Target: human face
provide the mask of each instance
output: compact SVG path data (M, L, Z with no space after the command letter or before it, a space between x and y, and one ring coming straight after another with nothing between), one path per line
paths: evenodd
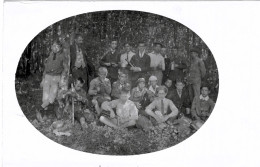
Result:
M161 99L165 98L166 94L164 91L165 90L159 90L157 96Z
M203 87L201 90L201 93L203 97L207 97L210 91L209 90L207 87Z
M116 49L117 45L117 41L112 41L111 43L111 47L114 51Z
M80 36L78 36L76 40L75 38L75 42L79 45L83 43L83 38Z
M130 95L127 93L121 93L120 98L121 101L124 102L125 102L129 99Z
M144 52L145 48L145 44L141 43L140 43L138 47L138 48L140 52Z
M120 76L119 74L119 79L121 83L126 81L127 80L127 76L125 74L121 74Z
M61 49L60 45L56 44L58 43L53 43L52 47L51 48L54 53L58 53Z
M194 52L191 52L191 56L193 59L198 58L198 53Z
M172 86L172 80L167 80L165 83L165 84L168 88Z
M126 52L129 52L131 50L131 46L128 44L125 45Z
M150 81L150 83L152 86L156 86L157 85L157 81L156 80L154 81Z
M99 75L98 73L100 79L103 81L103 79L104 81L107 75L107 73L103 71L99 71Z
M77 91L81 89L83 86L83 84L79 81L77 80L75 84L75 90L77 90Z
M181 82L177 82L176 85L175 85L177 90L182 90L184 86L185 85Z
M160 45L156 45L155 47L155 51L156 53L160 53L161 51L161 46Z
M144 82L140 82L138 85L140 89L143 89L145 87L145 83Z
M167 49L166 48L162 48L161 50L161 54L163 55L167 55L166 54Z

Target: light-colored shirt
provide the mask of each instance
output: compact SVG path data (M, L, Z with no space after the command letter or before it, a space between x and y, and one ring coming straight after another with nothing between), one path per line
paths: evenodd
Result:
M106 111L109 110L109 107L113 109L114 108L116 109L116 113L119 118L123 118L123 120L127 121L131 120L129 118L136 120L138 119L138 108L137 110L135 103L130 100L128 100L124 103L126 104L121 103L120 99L116 99L109 102L107 101L102 104L101 108ZM123 123L122 121L121 123Z
M75 67L80 68L80 67L85 68L86 66L85 62L84 61L82 50L76 46L76 56Z
M128 61L129 63L130 61L133 56L134 54L135 56L135 53L131 51L130 51L128 52L127 52L121 55L120 60L122 67L126 67L128 65Z
M95 97L93 98L101 96L106 98L110 98L109 94L111 93L111 83L109 79L107 77L102 84L101 80L100 80L98 76L97 78L93 79L90 83L89 90L89 94L92 95L90 92L93 90L96 90L97 91L97 95L93 96Z
M156 88L160 87L157 85L156 85L154 89L153 86L150 86L148 90L155 94L156 90Z
M172 101L166 98L162 99L162 100L158 98L157 98L155 99L154 99L152 103L146 107L146 110L151 110L151 111L155 110L160 111L163 115L167 114L168 110L169 107L172 113L173 112L175 116L178 114L178 110L177 108Z
M161 68L164 72L165 68L165 60L161 54L159 53L152 52L148 54L150 56L151 60L150 67L153 68Z

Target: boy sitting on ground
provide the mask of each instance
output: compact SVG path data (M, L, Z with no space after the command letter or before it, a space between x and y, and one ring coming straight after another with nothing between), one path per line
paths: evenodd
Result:
M103 114L100 118L100 121L105 124L111 127L118 128L124 128L128 127L133 126L135 125L138 118L138 110L133 102L129 100L130 95L130 91L127 89L122 89L120 94L120 98L109 102L107 101L103 103L101 107L104 111L108 111L110 112L109 116L103 116ZM113 109L116 109L116 115L115 113Z
M195 121L200 122L202 124L207 120L213 109L215 105L215 104L212 99L210 99L208 95L209 95L210 91L208 86L206 85L205 85L201 87L201 95L194 97L194 99L192 103L191 112L192 116L195 118Z
M92 80L90 83L89 92L88 90L89 95L93 96L92 104L93 103L95 107L95 109L98 115L100 115L101 111L101 109L100 107L102 103L106 101L110 101L111 99L110 95L111 91L111 84L109 79L107 78L106 78L108 73L107 68L103 67L100 67L98 70L98 77Z
M171 100L165 98L167 94L168 89L164 86L161 86L156 89L156 93L157 97L155 98L151 104L146 107L145 112L150 116L155 119L158 124L168 121L172 121L176 118L178 114L178 110Z
M168 92L171 92L173 90L173 86L172 81L171 79L167 78L164 84L164 85L168 90ZM167 96L169 95L168 93L166 97L169 98Z
M148 91L146 87L145 86L145 79L143 78L139 78L137 81L137 87L133 88L131 92L131 95L130 100L134 102L139 110L145 107L146 104L147 92Z
M130 90L131 88L130 83L128 81L128 75L126 73L120 72L118 76L118 80L117 81L113 83L112 87L111 98L114 99L119 99L120 95L122 89L126 89L125 88Z
M185 116L189 116L190 114L191 102L190 100L188 91L184 88L185 86L185 85L181 79L177 79L176 82L175 87L176 85L176 89L174 89L171 91L169 91L168 95L166 97L173 101L173 102L180 112L184 114Z
M92 121L94 117L87 108L87 106L88 102L86 93L84 89L83 88L84 83L85 85L85 81L80 77L74 82L74 86L73 83L71 87L68 91L64 91L59 94L59 100L62 99L67 99L69 100L65 101L69 103L69 106L67 110L72 111L72 102L71 102L69 97L70 97L74 98L73 103L74 101L74 110L75 114L74 115L75 119L80 122L82 129L83 129L87 128L87 124L86 121Z

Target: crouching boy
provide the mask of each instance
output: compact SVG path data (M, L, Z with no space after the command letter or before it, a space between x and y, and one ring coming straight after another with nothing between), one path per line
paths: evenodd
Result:
M72 112L72 107L73 107L72 103L74 103L74 116L77 121L79 121L83 130L88 127L87 125L87 121L93 121L94 117L93 114L91 114L87 107L88 107L88 102L86 93L84 89L83 88L84 83L85 85L85 81L80 77L74 82L74 86L73 83L71 87L67 92L64 92L64 94L60 94L60 97L58 98L63 98L68 99L69 106L67 110L70 112ZM73 100L70 99L74 98L73 99Z
M124 128L128 127L133 126L135 125L138 118L138 110L133 102L129 100L130 95L130 91L127 89L122 89L120 94L120 98L109 102L107 101L103 103L101 107L104 111L108 111L110 113L109 116L103 116L103 114L100 118L100 121L105 124L111 127L118 128ZM116 115L115 113L113 109L116 109Z
M167 88L163 86L161 86L156 89L156 94L157 96L150 105L147 106L145 112L150 116L154 118L158 124L162 123L168 121L166 120L172 121L176 118L178 114L178 110L171 100L170 100L164 97L167 95Z
M201 87L201 94L199 96L195 97L194 98L191 109L191 113L195 120L196 121L200 122L202 124L207 120L213 109L215 104L212 99L210 99L208 95L209 95L210 91L208 86L205 85Z

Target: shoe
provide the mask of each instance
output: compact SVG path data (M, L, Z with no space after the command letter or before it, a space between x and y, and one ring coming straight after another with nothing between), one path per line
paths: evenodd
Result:
M36 109L36 119L41 123L43 123L44 122L41 114L41 109Z

